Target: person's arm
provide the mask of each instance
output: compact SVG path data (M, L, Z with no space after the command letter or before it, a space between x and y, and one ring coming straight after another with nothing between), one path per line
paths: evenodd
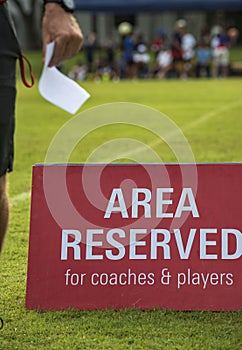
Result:
M44 13L42 25L43 54L45 58L46 46L47 44L55 40L55 48L53 56L49 65L50 67L59 65L63 61L72 57L78 53L80 49L82 44L83 38L80 28L75 19L72 15L70 10L64 6L63 7L62 1L48 0L44 0Z

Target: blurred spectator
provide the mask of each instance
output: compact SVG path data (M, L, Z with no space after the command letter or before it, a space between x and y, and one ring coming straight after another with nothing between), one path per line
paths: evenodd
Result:
M232 44L236 42L238 35L238 31L234 28L230 28L227 32L220 26L216 26L212 28L211 35L212 37L211 44L213 59L213 77L227 77L229 72L229 63L230 53L229 51Z
M107 60L108 64L114 68L115 64L115 52L116 46L114 41L112 37L111 36L107 38L104 44L105 58Z
M151 45L151 48L153 52L154 52L156 57L163 48L164 45L166 41L166 33L163 29L159 29L157 33L157 35Z
M226 34L221 26L215 26L212 30L211 32L212 36L211 44L213 59L213 77L217 77L221 76L225 77L228 75L229 59L229 50L230 40L228 35L226 35Z
M183 71L181 77L183 78L187 78L191 75L193 67L193 59L195 55L195 51L194 50L196 43L196 41L193 35L187 31L187 24L185 20L178 20L177 22L177 26L179 33L181 37L181 47L182 51L183 67Z
M98 82L99 81L111 81L109 80L115 81L119 80L119 78L116 72L110 63L106 60L100 60L99 64L98 65L96 74L94 77L94 81Z
M156 60L156 64L154 69L151 72L151 76L154 76L160 79L164 79L164 78L168 77L168 73L172 70L172 60L173 62L171 50L168 47L164 46L163 47L158 54Z
M142 45L147 45L146 41L144 37L144 34L140 32L138 33L136 33L136 38L135 42L136 48L135 46L136 50L138 46L144 44Z
M135 39L135 35L133 32L124 37L123 44L123 53L121 59L121 63L122 77L131 79L135 77L135 71L136 71L134 62L133 57L135 50L136 43Z
M180 77L183 71L183 62L182 43L182 37L180 31L180 26L184 24L185 21L183 20L178 20L175 25L175 30L171 38L171 50L172 58L173 68L177 75L178 76Z
M196 77L200 78L201 77L210 77L211 73L210 75L211 54L211 50L209 46L210 45L207 45L205 41L201 41L201 42L198 46L196 52L197 63L196 64Z
M143 43L139 43L136 50L133 55L133 60L136 66L136 76L139 78L146 78L148 75L149 69L150 55L147 50L147 46Z
M163 47L163 48L159 53L157 57L157 61L159 68L158 73L157 71L157 76L160 80L168 76L167 75L172 68L172 56L171 51L167 48L169 47Z
M84 42L84 52L86 57L86 61L88 68L89 72L93 72L94 59L94 55L96 50L96 35L94 32L90 32L92 33L89 33L85 41Z
M72 79L78 81L82 81L86 79L87 77L88 68L87 65L83 64L82 62L78 62L76 66L75 66L69 71L68 76Z

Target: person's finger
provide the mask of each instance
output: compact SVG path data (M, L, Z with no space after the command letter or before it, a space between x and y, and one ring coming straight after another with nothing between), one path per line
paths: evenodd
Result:
M75 37L73 38L67 42L63 58L63 60L69 59L74 56L80 51L81 47L80 41L79 38L75 38Z
M60 37L55 39L55 46L53 55L49 64L49 67L58 66L65 58L67 47L68 41L63 39L63 37Z

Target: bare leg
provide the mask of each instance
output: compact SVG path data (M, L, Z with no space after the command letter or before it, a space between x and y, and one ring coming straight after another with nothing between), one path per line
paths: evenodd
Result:
M0 255L2 250L5 234L6 236L6 230L7 232L9 213L9 209L6 184L7 182L7 177L8 176L4 175L0 177Z

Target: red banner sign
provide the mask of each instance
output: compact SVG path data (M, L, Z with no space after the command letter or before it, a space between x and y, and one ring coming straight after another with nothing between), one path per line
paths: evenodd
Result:
M242 249L242 198L241 194L242 164L186 164L180 165L136 164L132 165L66 165L34 166L33 171L33 180L26 304L26 308L43 310L72 308L85 309L114 308L161 308L181 310L237 310L242 308L242 267L241 263Z

